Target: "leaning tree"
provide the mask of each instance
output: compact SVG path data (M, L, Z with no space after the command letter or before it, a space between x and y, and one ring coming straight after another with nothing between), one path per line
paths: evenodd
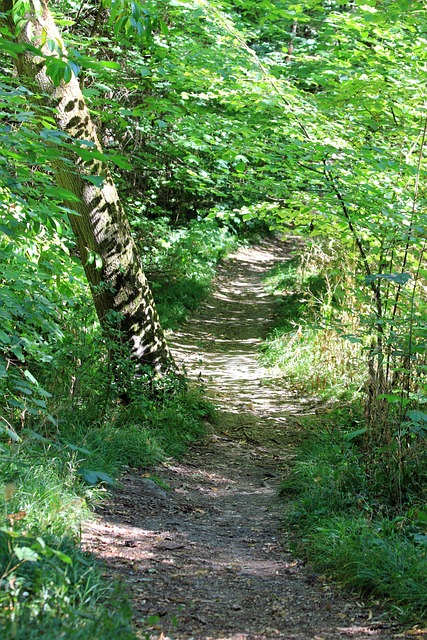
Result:
M52 107L57 128L72 142L63 158L54 162L53 169L58 185L72 194L66 205L71 212L68 218L75 236L79 254L88 280L97 314L104 331L123 347L137 365L146 365L161 374L176 368L163 334L151 291L143 271L135 242L114 182L103 157L100 143L77 78L68 59L66 47L45 0L28 0L25 4L12 0L0 0L0 18L16 46L10 48L14 53L16 69L20 79L27 88L36 107L41 104ZM57 77L62 68L62 77Z

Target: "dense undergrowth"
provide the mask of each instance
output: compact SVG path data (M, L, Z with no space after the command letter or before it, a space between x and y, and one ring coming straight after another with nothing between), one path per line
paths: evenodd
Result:
M420 458L412 472L413 477L404 509L396 509L390 497L390 490L386 477L372 477L367 461L361 436L354 437L360 418L352 418L351 406L343 410L334 410L324 417L309 421L303 420L304 437L298 445L298 454L282 487L282 495L286 499L285 522L291 532L294 548L309 560L315 569L337 580L339 584L366 596L379 598L388 605L392 612L407 621L422 621L427 615L427 530L426 458Z
M302 420L295 457L283 482L281 492L286 504L284 517L294 547L299 554L305 556L316 570L336 580L341 585L373 599L378 598L387 604L392 612L403 620L419 622L427 617L427 457L422 437L414 435L405 448L404 467L400 468L399 442L390 442L387 448L374 447L368 436L364 411L365 378L363 340L354 341L361 312L356 300L340 296L343 278L349 279L349 269L335 270L324 240L300 246L296 256L270 273L265 286L281 300L277 327L265 345L262 357L282 375L287 386L316 396L320 401L318 415ZM382 462L376 464L373 454ZM353 314L348 312L352 304Z
M150 220L135 216L134 226L142 251L144 268L150 282L164 329L175 329L178 323L186 319L189 313L195 310L202 299L207 295L218 261L233 250L244 240L231 232L228 226L220 226L214 221L207 219L192 220L185 226L174 226L167 217Z
M188 445L203 434L207 420L213 419L213 409L203 398L202 389L190 389L177 377L157 382L148 371L133 379L129 368L128 403L122 403L109 356L110 346L100 332L80 267L73 264L73 303L62 312L59 290L50 289L50 305L58 307L57 331L40 335L33 348L28 338L25 363L10 359L7 377L3 376L3 400L0 439L0 508L2 513L0 527L0 625L6 637L27 639L50 638L133 638L130 608L117 584L105 581L102 568L94 558L82 552L79 543L82 522L91 517L92 510L114 484L124 467L145 470L165 459L182 455ZM238 244L233 234L211 222L199 222L173 229L166 220L144 223L144 242L151 242L150 263L146 261L162 320L169 328L184 319L208 291L217 261ZM22 336L35 329L22 323Z
M283 381L302 393L314 394L325 400L351 398L363 384L363 366L360 360L361 349L359 342L353 342L342 335L354 333L356 319L348 310L349 295L346 291L348 277L339 265L339 257L334 255L335 247L319 243L297 247L288 261L278 264L265 279L266 290L277 298L277 318L276 327L263 346L262 357L263 363L277 368Z

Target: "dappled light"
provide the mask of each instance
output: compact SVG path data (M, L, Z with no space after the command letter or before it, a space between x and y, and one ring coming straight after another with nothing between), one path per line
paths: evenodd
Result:
M286 260L286 244L274 239L268 246L242 249L224 264L216 283L216 289L192 319L169 338L174 355L196 385L202 384L218 408L217 425L209 429L205 442L193 445L188 456L181 462L168 462L144 474L126 473L110 502L98 508L101 518L86 527L84 538L86 547L102 556L107 562L111 576L120 575L133 594L136 624L153 639L246 640L333 638L385 639L382 619L375 620L362 601L343 600L325 578L307 569L304 562L290 554L285 542L287 534L280 527L281 509L277 494L281 477L286 474L293 457L293 442L298 433L300 416L315 412L318 404L314 398L296 398L291 392L284 392L274 374L259 364L259 346L274 323L275 300L264 293L262 277L276 262ZM364 625L370 615L373 622Z
M286 421L283 417L288 414L305 415L314 412L316 405L312 398L296 397L294 392L283 389L279 394L274 384L278 374L260 365L258 349L274 321L276 310L271 298L265 291L260 277L279 260L286 260L286 243L269 241L270 251L259 247L239 250L238 260L233 262L233 278L229 281L230 268L225 269L218 283L218 288L200 311L197 317L187 322L184 327L174 334L172 341L174 351L188 374L214 390L216 403L224 410L230 412L240 412L243 405L246 410L257 412L277 423L277 428L287 430ZM275 418L277 412L283 416Z

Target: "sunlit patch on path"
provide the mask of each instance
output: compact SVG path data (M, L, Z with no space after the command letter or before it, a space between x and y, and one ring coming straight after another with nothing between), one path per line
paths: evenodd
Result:
M262 277L277 261L289 258L289 244L272 242L259 247L242 249L224 266L217 280L216 289L194 318L172 337L173 351L191 378L202 382L220 410L219 424L204 442L192 447L184 461L163 465L151 472L150 477L130 473L122 479L122 486L102 509L99 519L87 526L84 536L87 548L101 555L107 562L112 577L120 575L133 596L136 623L141 638L185 640L335 640L347 638L389 640L397 634L393 626L363 602L339 594L324 577L315 574L286 549L286 532L281 530L280 514L283 506L276 495L280 480L292 456L292 437L299 423L298 417L314 411L316 405L309 399L297 398L275 385L270 373L259 366L257 358L258 345L274 324L275 301L264 293Z

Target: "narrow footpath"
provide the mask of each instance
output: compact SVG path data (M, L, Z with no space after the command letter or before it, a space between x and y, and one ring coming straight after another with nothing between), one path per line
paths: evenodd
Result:
M204 384L219 410L218 425L210 428L205 440L192 447L183 462L161 465L149 473L156 481L138 474L127 474L109 502L103 505L98 520L88 524L84 533L85 547L104 558L112 577L119 576L132 595L140 637L156 640L333 640L353 638L360 640L387 640L404 635L378 611L367 603L342 593L322 576L316 574L287 550L287 532L281 528L281 513L284 507L276 493L293 455L293 442L300 427L299 417L315 411L315 402L285 393L259 364L257 357L259 342L272 329L276 303L263 291L262 278L274 264L290 256L291 244L273 241L239 251L223 265L213 293L198 312L172 339L173 351L191 378ZM143 621L149 619L149 632Z

